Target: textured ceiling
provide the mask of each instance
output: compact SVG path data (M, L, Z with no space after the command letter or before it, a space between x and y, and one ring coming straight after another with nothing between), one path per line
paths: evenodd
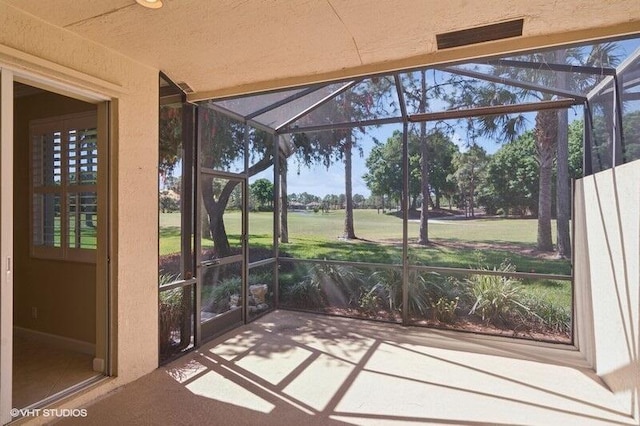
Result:
M636 0L513 0L397 0L164 0L164 7L157 10L144 9L132 0L0 0L51 23L107 46L152 67L162 70L175 81L188 83L196 93L193 97L209 97L311 82L403 67L432 63L599 36L640 31L640 1ZM437 52L435 34L504 21L524 17L524 31L521 39Z

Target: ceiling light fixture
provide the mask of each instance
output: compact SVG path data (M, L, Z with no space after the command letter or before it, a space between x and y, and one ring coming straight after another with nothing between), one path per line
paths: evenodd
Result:
M158 9L162 7L163 5L162 0L136 0L136 2L144 7L154 9Z

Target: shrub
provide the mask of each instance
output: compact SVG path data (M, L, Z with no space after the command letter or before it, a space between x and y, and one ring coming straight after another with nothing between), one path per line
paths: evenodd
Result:
M332 305L340 307L347 307L352 306L356 307L362 293L363 281L363 275L359 269L349 266L330 263L314 264L310 269L307 278L312 283L324 294L326 300Z
M316 309L326 305L325 301L318 285L310 280L304 278L303 280L291 283L285 286L281 287L282 293L282 300L283 304L292 307L303 309Z
M363 312L371 315L375 314L378 310L380 305L381 300L376 291L377 290L372 288L371 290L362 294L358 302L358 308Z
M409 306L407 307L409 316L413 316L416 315L422 317L426 317L428 311L430 306L429 299L429 293L433 283L430 280L435 273L429 273L425 274L415 274L409 282L408 301Z
M236 306L239 306L243 303L240 297L242 280L240 276L231 276L233 277L226 278L219 281L218 285L214 286L207 301L208 301L207 311L211 312L220 313L230 310L230 306L231 296L238 296Z
M440 297L435 303L432 298L430 301L432 315L432 319L442 322L449 323L454 323L456 316L456 310L458 306L459 301L459 297L456 296L453 300L449 300L444 297Z
M380 304L385 306L391 312L395 311L400 309L402 302L402 271L392 268L386 268L372 272L366 280L372 286L361 298L361 309L363 301L371 305L375 301L376 305Z
M416 274L415 278L410 280L409 295L409 311L410 315L418 315L424 317L431 316L432 319L444 322L454 322L455 318L455 313L461 300L460 296L464 293L459 280L454 276L444 276L436 272L427 272L429 273Z
M547 328L555 332L562 333L570 335L572 327L571 310L564 307L549 302L534 298L530 298L527 303L533 315Z
M524 295L522 289L519 285L519 280L511 277L495 275L487 275L477 274L469 277L466 281L469 287L469 294L474 302L468 314L475 315L479 315L483 321L497 325L501 323L510 323L530 314L530 310L524 303ZM492 271L509 272L515 272L515 267L506 259L497 270L495 267ZM480 268L484 270L488 269Z
M159 292L159 336L160 353L164 356L168 355L171 351L173 346L179 341L183 318L183 295L185 290L181 287ZM159 274L159 284L160 286L172 283L179 278L176 274Z

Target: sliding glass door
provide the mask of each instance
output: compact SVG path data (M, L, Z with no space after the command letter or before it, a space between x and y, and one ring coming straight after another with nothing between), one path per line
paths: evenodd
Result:
M13 252L13 74L9 71L0 69L0 174L1 178L0 195L0 344L0 424L11 422L12 394L12 379L13 323L13 276L12 272Z

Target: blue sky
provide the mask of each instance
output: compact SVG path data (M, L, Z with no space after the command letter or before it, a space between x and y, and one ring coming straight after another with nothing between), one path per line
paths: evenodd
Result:
M298 174L298 165L294 157L289 165L288 188L288 193L300 193L305 192L322 197L328 194L341 194L345 193L344 184L344 164L340 162L332 164L328 169L320 164L309 167L301 166ZM392 134L394 130L402 130L402 125L386 125L379 128L371 128L367 134L359 133L359 145L362 149L362 156L354 149L352 173L353 193L367 197L371 194L362 177L367 171L365 162L370 153L371 149L374 145L373 137L384 143ZM450 136L453 142L457 144L462 153L468 148L465 132L461 129L456 131ZM500 148L500 143L487 139L475 141L491 154L495 152ZM250 179L250 183L262 177L270 178L273 171L269 171L265 174L259 174ZM533 127L533 115L528 121Z
M288 188L288 193L298 193L305 192L322 197L328 194L344 194L344 164L340 162L334 163L328 169L320 164L309 167L298 166L293 156L289 165ZM394 130L401 130L402 125L387 125L377 128L369 127L366 134L359 133L359 145L362 150L362 155L354 150L353 161L353 192L369 197L370 193L362 177L366 172L365 162L373 145L373 137L383 142L392 135ZM470 143L466 139L466 132L462 126L453 124L453 131L450 135L452 141L458 145L461 151L465 151ZM638 48L640 39L617 42L621 56L626 57ZM502 144L498 141L482 138L475 141L490 154L495 153ZM273 179L273 167L271 169L250 178L250 183L261 178ZM569 112L569 120L582 119L582 107L577 107ZM534 125L535 112L524 115L527 119L526 128L531 129ZM430 106L432 110L446 110L446 105L436 105L432 103Z
M288 186L288 193L295 193L307 192L322 197L328 194L344 194L344 166L341 162L330 165L329 169L321 165L316 165L309 168L302 166L298 172L298 166L293 164L289 166ZM397 129L401 131L401 125L389 125L378 128L371 128L367 129L369 133L364 135L360 134L360 145L363 151L362 157L355 153L353 157L353 192L369 197L370 193L362 177L366 172L365 161L373 145L372 141L374 137L383 142ZM618 50L624 59L640 47L640 38L617 42ZM453 142L457 144L463 153L469 145L466 139L466 131L458 125L450 136ZM490 154L494 153L502 146L499 141L483 138L474 141ZM575 107L569 111L569 122L583 117L582 107ZM535 113L525 114L527 130L534 127ZM251 181L263 177L272 177L270 176L259 175L252 178ZM430 106L437 109L437 105Z

